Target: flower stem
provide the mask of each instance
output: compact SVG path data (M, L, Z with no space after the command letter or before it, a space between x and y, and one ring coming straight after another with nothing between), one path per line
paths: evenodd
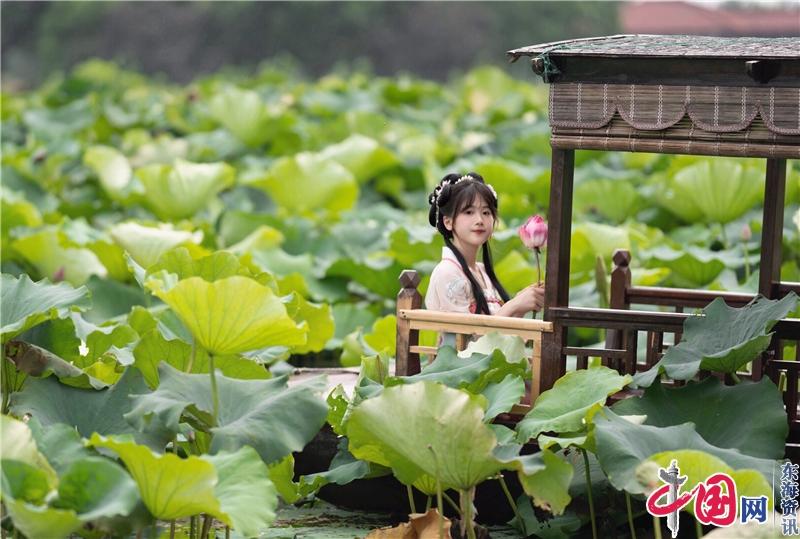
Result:
M219 409L219 402L214 363L214 355L209 353L209 368L211 387L213 405L212 424L213 426L217 426L218 413Z
M587 486L587 491L590 513L592 528L592 535L593 539L597 539L597 533L595 512L592 491L589 458L588 460L588 455L585 449L581 448L580 451L583 457L585 468L585 474Z
M411 485L406 485L409 502L410 509L411 513L417 513L416 507L413 494L413 489Z
M534 250L537 266L537 284L541 283L541 275L540 254L540 250L537 246Z
M520 517L516 504L513 499L501 472L498 478L501 486L504 493L521 528L523 533L527 535L524 521Z
M662 537L660 523L659 517L653 516L654 532L655 536L654 534L655 539L662 539Z
M632 539L636 539L636 535L633 518L632 511L630 495L626 490L625 495L627 510L628 521L630 529Z

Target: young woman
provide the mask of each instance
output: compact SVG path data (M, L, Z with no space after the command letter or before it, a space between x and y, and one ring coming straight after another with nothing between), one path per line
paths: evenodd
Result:
M445 244L442 254L442 261L434 268L425 299L426 308L432 310L520 317L528 312L542 310L544 299L544 288L540 284L528 286L511 299L498 280L494 272L488 241L492 235L497 217L498 200L494 189L483 181L481 176L473 172L462 176L455 174L445 176L429 197L430 210L429 221L443 236ZM477 254L481 249L483 263L477 262Z

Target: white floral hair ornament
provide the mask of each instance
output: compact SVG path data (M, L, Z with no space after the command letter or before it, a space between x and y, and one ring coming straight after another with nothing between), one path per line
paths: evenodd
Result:
M442 190L445 185L453 186L465 180L476 180L472 175L467 174L460 177L456 180L446 180L441 184L435 187L428 200L429 204L435 207L436 216L436 220L438 223L439 209L438 200ZM483 182L484 184L491 192L496 202L498 202L498 196L496 191L491 184Z

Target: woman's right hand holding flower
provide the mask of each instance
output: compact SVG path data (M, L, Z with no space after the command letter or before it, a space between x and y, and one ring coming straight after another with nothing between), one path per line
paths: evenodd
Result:
M539 311L543 309L544 303L544 286L540 284L535 284L528 286L520 291L502 307L497 314L503 316L515 316L520 317L532 311Z

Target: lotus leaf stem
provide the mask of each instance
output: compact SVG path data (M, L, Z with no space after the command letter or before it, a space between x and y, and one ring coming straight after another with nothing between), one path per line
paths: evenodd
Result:
M654 532L655 536L654 534L655 539L662 539L662 537L660 523L659 517L653 516Z
M191 373L196 357L196 350L197 348L196 339L192 338L192 343L191 352L188 364L186 368L186 373Z
M443 496L444 498L459 515L461 514L461 510L459 506L447 493L443 492Z
M407 493L408 496L410 509L411 513L417 513L416 507L413 494L413 487L410 485L406 485Z
M176 527L175 519L172 519L170 522L170 539L174 539L175 535L175 525Z
M581 448L579 449L583 457L585 468L585 474L587 486L587 491L592 529L592 535L593 539L597 539L597 532L596 519L593 498L591 480L590 467L588 455L585 449Z
M197 515L192 515L190 518L190 522L189 535L190 539L195 539Z
M209 354L209 370L213 405L212 422L212 426L217 426L217 422L219 409L219 400L216 379L214 360L214 354Z
M513 499L501 472L498 476L499 481L502 489L509 503L517 521L522 529L523 534L527 534L524 522L520 516L516 504Z
M207 539L211 526L213 522L213 517L208 514L203 514L203 524L201 534L201 539Z
M439 528L438 533L439 539L444 539L444 529L443 496L438 463L438 458L435 451L430 443L427 448L432 454L433 456L436 475L437 503L439 516Z
M226 539L230 539L230 526L225 525L225 537Z
M426 507L425 512L426 510L426 514L430 509L432 504L432 498L431 496L427 496Z
M741 383L741 380L735 372L733 372L729 374L731 378L734 382L737 385Z
M627 511L628 521L630 529L632 539L636 539L636 535L634 523L633 519L631 502L630 495L626 490L625 492L625 496Z
M698 539L703 537L704 536L702 527L701 523L697 520L695 520L695 525L696 535Z
M476 539L476 537L473 520L473 501L475 490L474 486L466 490L459 490L459 498L461 506L461 531L463 537L465 534L468 539Z

